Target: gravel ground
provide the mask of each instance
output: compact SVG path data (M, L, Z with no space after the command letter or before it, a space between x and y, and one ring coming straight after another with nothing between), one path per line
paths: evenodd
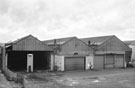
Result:
M0 88L12 88L10 84L7 80L5 76L0 72Z
M129 68L127 69L109 69L98 71L80 71L62 72L54 72L46 73L42 72L38 73L34 73L27 75L27 79L32 87L31 88L63 88L135 88L135 68Z

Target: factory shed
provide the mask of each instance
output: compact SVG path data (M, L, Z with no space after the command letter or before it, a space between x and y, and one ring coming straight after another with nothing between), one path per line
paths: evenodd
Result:
M92 68L93 64L93 60L94 52L93 48L89 46L85 43L76 37L69 37L67 38L63 38L51 40L44 41L47 45L53 48L55 52L54 67L54 69L61 71L66 71L81 70L85 70L90 69L90 64Z
M98 37L82 38L81 40L95 49L94 62L94 69L99 69L110 68L125 67L126 67L126 64L129 58L125 55L127 55L126 53L131 51L131 48L130 48L122 41L114 35L109 35L111 36L102 36Z
M12 42L8 43L5 44L6 52L6 63L5 63L10 70L19 71L25 70L29 71L28 70L32 71L37 70L46 70L51 69L51 62L50 64L52 57L53 51L49 46L42 42L38 39L35 37L31 35L27 35L29 36L24 37Z

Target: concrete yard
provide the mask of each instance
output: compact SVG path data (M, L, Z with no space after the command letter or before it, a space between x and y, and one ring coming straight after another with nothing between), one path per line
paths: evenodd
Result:
M5 76L0 72L0 88L12 88L9 82L7 81Z
M77 71L59 72L44 72L46 71L37 72L29 74L26 75L27 84L28 88L135 88L135 68L128 68L124 69L108 69L97 71Z

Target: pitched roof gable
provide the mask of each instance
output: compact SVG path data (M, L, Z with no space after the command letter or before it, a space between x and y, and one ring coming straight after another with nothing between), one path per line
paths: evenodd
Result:
M35 38L35 37L30 34L31 35L28 35L24 37L18 39L14 41L6 43L6 45L12 45L17 43L31 36Z
M116 36L112 36L111 38L107 40L99 46L98 46L97 50L106 51L131 51L131 48L129 47L122 41L117 37Z
M107 36L102 36L96 37L82 38L78 39L80 40L85 43L85 44L89 46L88 44L90 40L90 47L94 48L95 49L99 49L97 48L102 47L102 45L110 40L114 37L116 37L118 40L117 41L121 42L122 46L124 46L129 50L128 48L130 48L118 38L114 35L111 35ZM60 45L66 44L69 40L70 41L75 37L68 37L70 38L66 38L58 39L58 41L63 41L61 40L65 41ZM53 41L54 43L54 40L50 40Z
M53 51L49 46L42 42L38 39L35 37L31 35L27 35L29 36L26 36L17 40L14 41L6 45L12 46L13 48L11 49L15 50L19 50L26 51L24 50L29 51L33 51L31 50L35 51L33 50L38 51L38 50L41 51Z
M74 39L77 39L81 42L87 46L88 46L86 43L76 37L72 37L72 38L61 45L62 46L71 41ZM93 48L91 46L88 47Z
M130 45L135 45L135 40L131 40L127 41L123 41L125 44Z
M67 51L72 51L70 53L73 51L86 51L92 53L94 52L94 49L90 46L89 46L85 43L76 37L75 37L71 38L71 39L67 41L63 44L60 46L59 45L60 50L64 51L62 50Z
M111 35L109 36L105 36L93 37L85 38L81 38L81 40L87 44L88 44L89 40L92 46L93 45L100 45L115 35Z
M63 44L67 41L75 37L67 37L65 38L54 39L42 41L48 45L53 45L55 40L57 41L55 42L59 45L62 45Z

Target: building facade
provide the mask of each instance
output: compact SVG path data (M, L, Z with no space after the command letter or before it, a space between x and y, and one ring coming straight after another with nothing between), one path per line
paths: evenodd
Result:
M126 53L131 51L131 48L130 48L123 42L118 38L116 36L112 35L113 36L104 36L98 37L88 38L84 38L81 40L88 44L89 41L90 43L90 45L93 46L94 50L95 48L94 63L94 67L95 69L110 68L125 67L126 67L126 66L128 59L129 59L131 58L127 58L127 54Z
M94 53L94 51L92 47L90 47L82 41L79 39L75 37L70 38L62 39L47 41L45 41L46 43L47 44L53 48L54 48L55 52L54 63L54 69L61 71L77 70L85 70L90 69L90 66L93 67Z
M46 70L51 69L51 59L53 54L53 50L47 45L42 42L35 37L31 35L29 35L27 36L17 40L10 43L6 43L5 46L5 56L4 63L5 67L6 67L11 70L16 71L25 70L29 71L38 70L43 70L41 69Z

